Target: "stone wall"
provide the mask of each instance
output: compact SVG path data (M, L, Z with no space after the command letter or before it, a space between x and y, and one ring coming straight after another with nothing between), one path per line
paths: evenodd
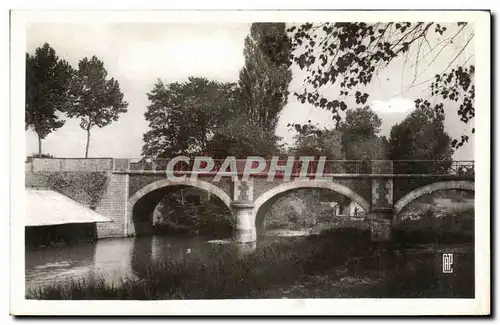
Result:
M47 178L47 174L45 173L34 173L30 171L26 171L25 174L25 187L31 188L48 189L51 187L48 183Z
M114 222L106 223L99 223L97 226L97 234L98 238L113 237L123 237L128 235L127 224L127 213L128 191L129 175L125 174L111 174L110 172L109 177L108 185L105 192L96 209L97 212L112 219Z
M25 164L25 169L34 172L59 172L68 171L91 172L96 172L109 171L113 169L113 158L91 158L87 159L71 158L34 158L32 161Z

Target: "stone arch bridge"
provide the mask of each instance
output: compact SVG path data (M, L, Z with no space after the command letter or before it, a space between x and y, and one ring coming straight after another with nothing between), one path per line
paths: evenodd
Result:
M370 218L372 226L372 241L385 241L390 239L392 224L398 214L407 205L420 196L437 191L452 189L474 191L474 162L425 162L371 161L369 170L360 170L351 166L359 166L359 162L337 161L330 164L345 166L323 174L327 179L319 179L313 171L305 175L292 174L291 179L286 181L276 176L273 181L268 181L266 173L253 173L246 182L240 176L236 181L227 176L215 181L215 172L199 173L195 179L190 171L177 171L178 174L187 176L181 181L171 181L166 177L165 170L141 163L135 163L130 159L96 158L86 159L43 159L35 158L25 164L26 187L50 188L90 206L98 212L110 218L114 222L98 225L98 234L99 238L132 236L146 232L152 225L152 214L159 201L169 192L184 187L194 187L204 190L227 206L235 219L234 241L242 243L255 242L257 237L257 231L263 210L282 195L296 189L307 188L318 188L330 190L341 194L360 205ZM408 168L409 164L422 168ZM99 191L99 195L91 195Z

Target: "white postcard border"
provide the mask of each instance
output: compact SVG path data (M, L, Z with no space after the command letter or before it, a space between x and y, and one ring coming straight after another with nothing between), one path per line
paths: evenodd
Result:
M488 12L477 12L457 11L453 12L425 11L414 12L366 11L351 12L317 11L166 11L12 11L11 16L11 190L11 241L10 245L11 267L10 291L11 295L11 313L17 315L214 315L414 315L422 314L453 315L488 314L490 310L490 135L490 88L490 21ZM25 151L15 147L23 148L25 142L24 117L24 61L27 24L35 22L71 23L164 22L235 22L280 21L294 22L307 21L433 21L446 22L467 21L475 23L476 95L475 192L475 299L327 299L217 300L167 301L38 301L25 299L24 260L24 243L24 167Z

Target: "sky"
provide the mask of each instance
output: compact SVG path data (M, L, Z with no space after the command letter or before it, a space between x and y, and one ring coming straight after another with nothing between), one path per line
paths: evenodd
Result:
M143 116L149 103L146 95L159 78L166 83L185 80L191 76L201 76L224 82L236 82L244 62L243 53L244 39L249 34L250 24L225 23L181 24L57 24L39 23L28 26L26 51L30 53L47 41L55 50L58 56L66 60L76 68L80 59L95 55L104 62L108 75L118 80L125 99L129 104L127 113L121 115L119 120L106 127L91 129L90 157L140 158L143 143L142 136L149 128ZM425 84L407 89L407 85L415 80L416 84L442 72L459 47L465 44L470 31L440 54L437 60L431 61L431 55L417 67L398 59L379 74L365 90L370 96L368 103L376 112L382 120L381 134L388 136L393 125L402 121L413 110L413 101L428 94ZM309 120L318 126L333 127L331 113L297 101L292 93L303 89L305 73L296 66L292 66L293 78L289 88L291 94L281 114L277 132L285 143L292 144L294 133L287 127L287 123L305 123ZM42 145L43 152L60 157L83 157L85 152L86 134L79 126L79 120L69 119L63 127L47 136ZM458 137L471 128L460 122L455 109L446 114L445 131L453 137ZM455 152L453 158L457 160L474 160L474 136L469 143ZM38 152L38 142L35 132L27 131L26 142L26 155ZM467 62L473 64L473 46L468 46L455 63ZM326 94L337 95L338 89L333 86L322 90ZM431 40L432 44L439 44L440 38Z

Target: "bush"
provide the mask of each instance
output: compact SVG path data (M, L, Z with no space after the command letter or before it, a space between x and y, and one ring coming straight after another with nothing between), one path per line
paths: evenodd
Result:
M56 158L53 155L49 154L45 153L47 154L41 153L42 154L36 153L35 153L31 154L31 155L27 157L28 159L39 158Z

